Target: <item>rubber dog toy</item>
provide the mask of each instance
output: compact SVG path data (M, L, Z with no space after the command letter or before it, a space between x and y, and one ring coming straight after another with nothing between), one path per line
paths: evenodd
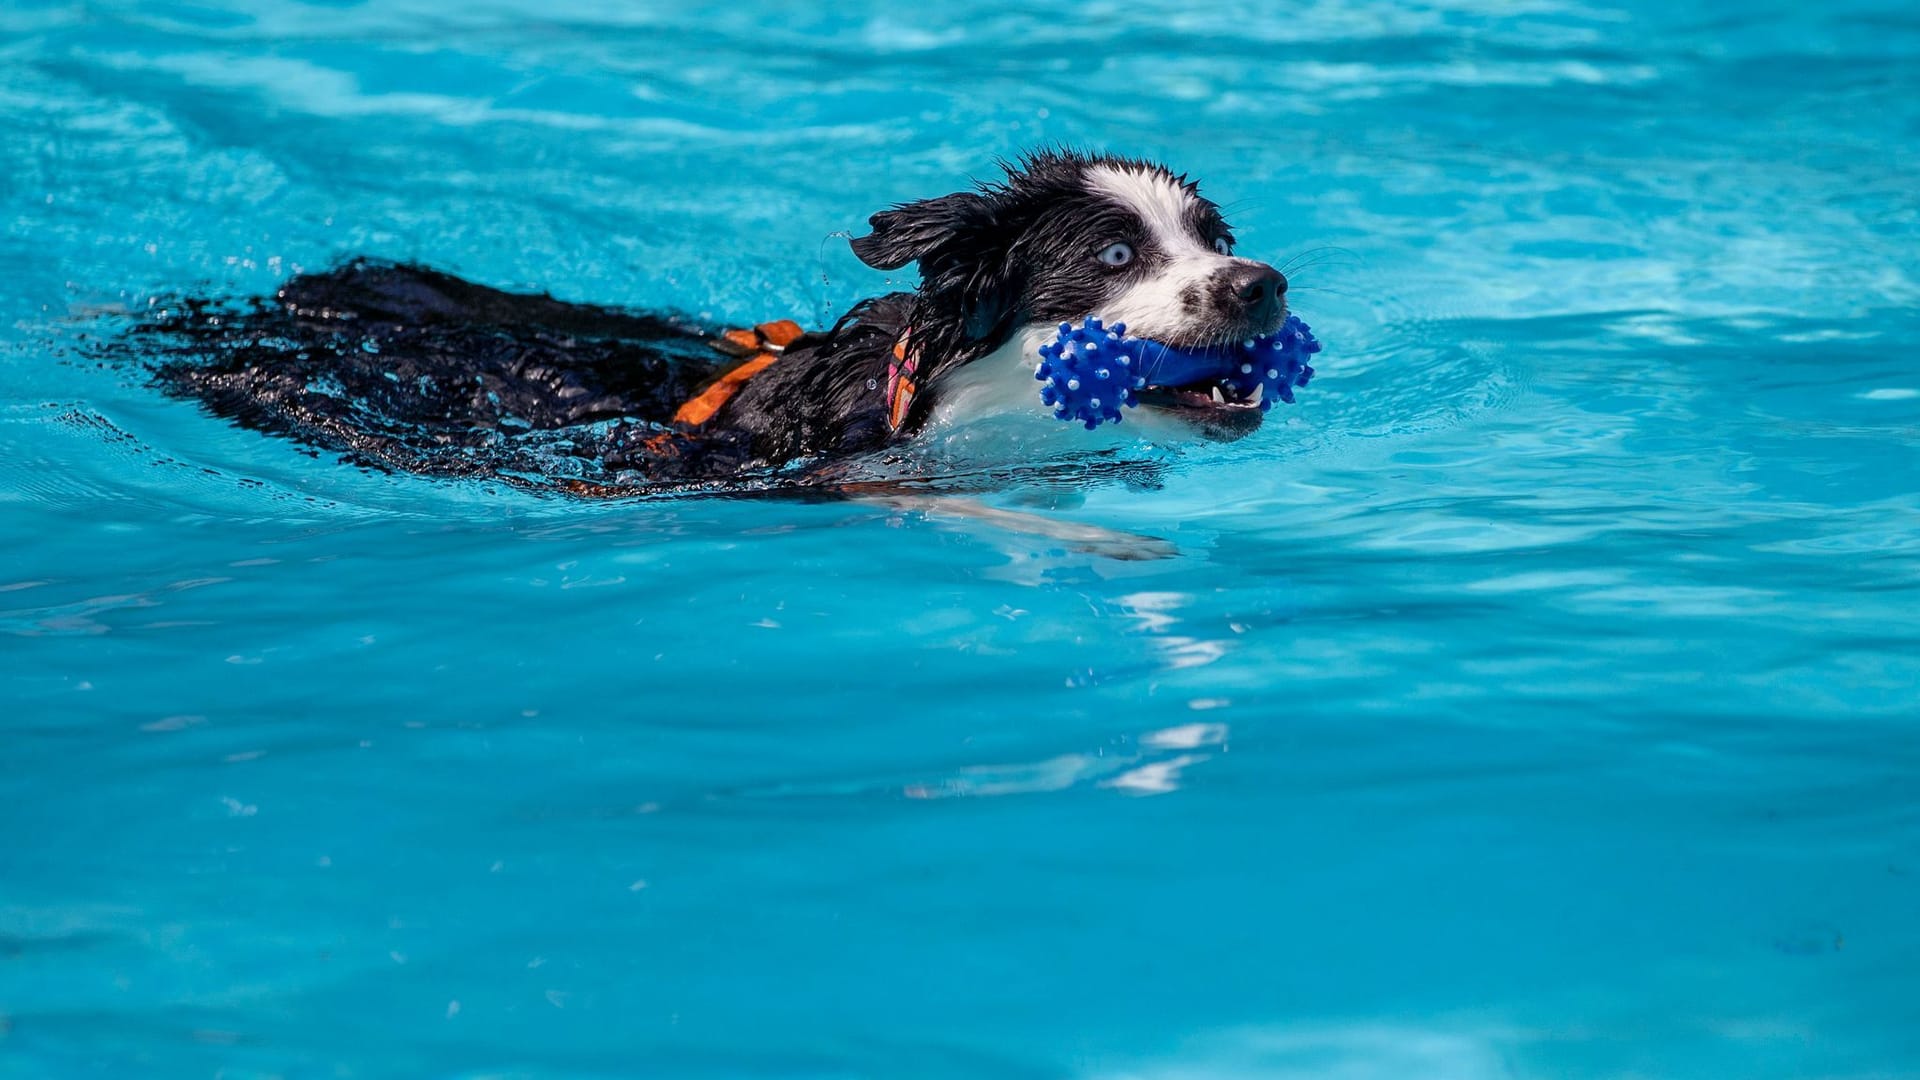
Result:
M1128 334L1124 323L1106 327L1098 317L1088 317L1079 328L1062 322L1056 339L1039 349L1040 360L1035 370L1042 401L1059 420L1080 421L1091 431L1104 421L1120 422L1122 408L1137 405L1137 391L1149 386L1189 386L1210 381L1244 399L1261 387L1260 409L1269 410L1275 400L1294 403L1293 388L1306 386L1314 372L1306 358L1322 350L1307 324L1291 314L1278 331L1234 345L1190 351Z

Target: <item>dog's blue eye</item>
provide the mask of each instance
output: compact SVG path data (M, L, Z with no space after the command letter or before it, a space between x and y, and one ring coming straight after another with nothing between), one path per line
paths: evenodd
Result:
M1097 257L1099 261L1108 266L1115 267L1125 266L1134 259L1134 250L1128 243L1118 242L1108 246L1099 253Z
M1232 255L1232 242L1225 236L1215 237L1213 243L1213 247L1216 252L1222 255Z

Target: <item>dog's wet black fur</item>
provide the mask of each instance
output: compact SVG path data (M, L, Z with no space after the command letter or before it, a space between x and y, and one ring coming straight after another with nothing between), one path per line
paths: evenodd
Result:
M252 429L284 435L368 466L449 477L486 477L586 492L603 485L622 490L724 482L801 457L856 453L888 442L883 402L867 380L881 377L904 315L893 297L864 303L830 332L803 337L731 402L716 421L691 434L671 424L675 410L739 360L713 347L717 332L680 319L497 290L423 267L357 260L332 270L293 277L273 297L236 309L195 300L181 301L137 327L133 336L155 366L157 386ZM756 422L763 408L778 410L781 422ZM837 352L849 363L809 363Z

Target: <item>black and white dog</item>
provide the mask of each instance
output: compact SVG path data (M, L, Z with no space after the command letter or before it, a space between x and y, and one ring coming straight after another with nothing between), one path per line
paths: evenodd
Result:
M1286 317L1286 278L1271 265L1235 255L1233 234L1218 208L1184 177L1148 161L1048 149L1005 166L1005 180L875 213L852 250L867 265L887 271L918 263L919 288L862 301L824 332L803 332L788 322L721 334L671 318L502 292L423 268L362 261L290 280L272 299L238 311L203 302L183 301L139 335L162 353L158 383L251 427L286 434L375 466L441 475L490 476L596 494L715 484L776 470L788 476L896 444L940 419L1022 409L1049 425L1032 377L1037 350L1065 322L1099 315L1139 336L1189 348L1221 344L1275 331ZM1242 434L1260 421L1256 400L1230 400L1213 383L1148 388L1140 404L1222 435Z

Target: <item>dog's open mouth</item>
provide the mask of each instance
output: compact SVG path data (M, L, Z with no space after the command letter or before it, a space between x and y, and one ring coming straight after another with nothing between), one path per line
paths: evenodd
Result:
M1138 391L1136 395L1142 405L1166 408L1212 411L1251 411L1258 415L1264 388L1256 384L1250 393L1243 394L1236 388L1216 380L1202 380L1181 385L1166 386L1150 385Z
M1217 340L1192 345L1129 333L1122 322L1109 326L1090 315L1078 327L1062 322L1055 341L1040 346L1032 376L1042 384L1039 397L1058 419L1074 419L1091 430L1106 420L1120 421L1121 408L1134 404L1234 438L1255 429L1274 401L1293 402L1292 390L1312 377L1304 356L1318 349L1305 324L1292 321L1276 329L1226 341Z
M1237 341L1196 347L1167 345L1164 352L1148 351L1142 358L1147 385L1135 391L1137 401L1143 406L1188 423L1213 438L1235 439L1258 429L1264 416L1263 399L1266 392L1264 384L1232 376L1246 358Z
M1184 423L1202 437L1222 441L1233 441L1251 434L1261 426L1265 413L1259 406L1263 390L1258 386L1248 395L1239 395L1234 389L1215 382L1202 382L1166 387L1152 385L1135 392L1142 406Z
M1239 362L1239 354L1229 343L1198 347L1170 346L1165 353L1146 355L1144 372L1149 384L1136 392L1138 401L1143 405L1186 414L1228 419L1239 413L1249 414L1257 423L1264 389L1257 384L1250 389L1242 389L1227 378L1233 366Z
M1135 392L1137 399L1142 406L1185 423L1204 437L1225 441L1235 440L1250 434L1261 426L1265 413L1260 407L1264 388L1258 386L1244 394L1214 377L1173 385L1151 384Z

